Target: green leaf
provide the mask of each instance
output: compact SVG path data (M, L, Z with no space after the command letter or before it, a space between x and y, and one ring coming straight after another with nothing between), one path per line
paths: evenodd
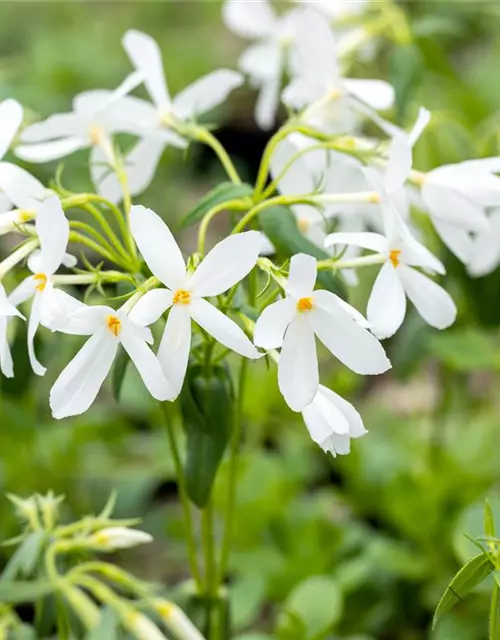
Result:
M461 372L469 372L487 369L498 369L500 365L500 350L485 332L471 328L451 330L442 334L434 333L430 335L428 343L431 353L436 356L452 369Z
M202 198L198 203L185 217L181 223L181 227L186 227L194 224L201 220L208 211L220 204L234 200L242 199L251 197L253 193L253 187L248 184L244 184L236 185L230 182L225 182L218 185ZM249 202L249 208L252 202Z
M118 636L119 619L116 613L111 608L105 608L102 613L99 625L85 636L85 640L117 640Z
M495 523L493 511L491 507L490 503L486 498L484 509L484 531L486 536L489 537L494 538L496 534L495 533Z
M46 579L42 579L31 581L5 581L0 583L0 602L5 603L14 604L35 601L48 595L52 592L54 588L52 583Z
M4 570L0 579L0 583L11 581L19 575L27 576L33 573L39 558L45 538L44 532L40 531L31 533L27 536L23 543L16 551L11 558Z
M460 601L472 591L472 589L485 580L488 575L493 571L494 567L487 555L484 553L474 557L461 568L449 584L436 609L433 620L433 629L440 618L453 607L456 603Z
M208 377L203 367L193 365L188 371L187 378L181 397L181 409L187 436L187 454L185 467L186 485L189 496L198 507L203 508L208 502L215 477L233 430L233 418L234 414L232 385L230 375L227 369L221 366L213 367Z
M122 387L124 379L130 359L126 351L122 347L118 353L113 364L111 379L112 391L114 397L117 402L119 401Z
M315 576L305 580L294 589L286 602L285 611L290 616L301 621L307 633L307 637L315 637L330 630L333 625L339 621L342 611L342 596L336 581L328 576Z
M281 206L270 207L259 214L260 225L262 230L273 244L280 255L289 258L298 253L304 253L312 256L319 260L327 259L331 257L322 249L308 240L298 229L295 217L288 207ZM332 272L324 270L318 272L318 282L326 289L338 295L347 300L346 290L340 277Z
M414 92L418 86L422 76L423 58L419 48L413 44L405 44L407 45L393 47L390 58L389 80L394 87L396 95L396 103L398 110L400 116L404 115Z

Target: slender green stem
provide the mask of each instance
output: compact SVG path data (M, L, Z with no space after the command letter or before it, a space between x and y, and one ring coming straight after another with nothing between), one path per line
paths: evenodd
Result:
M386 259L386 257L380 254L375 254L349 260L342 260L328 259L322 260L317 263L317 270L335 270L353 268L359 268L383 263Z
M100 272L84 274L66 275L58 275L52 276L51 280L54 284L63 285L74 285L91 284L95 282L103 283L104 282L116 282L125 281L132 282L132 276L116 271L106 271L104 272Z
M197 140L206 144L211 147L214 152L218 157L226 172L229 178L234 184L238 185L242 182L234 165L231 159L222 145L208 130L197 126L193 131L193 137Z
M226 502L225 517L225 527L222 545L219 572L217 582L217 586L223 582L228 566L234 530L234 521L236 501L237 472L238 468L238 451L240 444L242 433L244 394L247 379L248 367L248 361L245 357L241 363L238 385L238 395L236 403L234 433L233 431L230 447L230 452L228 476L228 490Z
M38 247L39 241L37 237L24 243L20 246L4 260L0 264L0 281L3 276L14 267L26 257L35 249Z
M91 227L87 224L79 221L70 221L70 228L86 232L89 235L106 250L109 254L114 256L114 261L118 263L121 261L128 259L118 254L109 242L104 238L102 234L95 229Z
M93 202L101 204L107 207L112 213L116 219L124 238L127 238L127 228L123 214L117 206L102 196L95 194L78 194L62 200L63 208L78 207L82 207L89 202Z
M204 255L208 227L213 218L222 212L227 210L242 211L247 210L249 207L241 200L233 200L216 205L210 210L207 213L202 220L199 228L198 237L198 252L202 255Z
M217 592L217 584L215 544L214 529L214 512L212 499L210 500L202 512L201 524L202 532L202 542L205 565L205 592L211 598L216 596Z
M491 599L490 611L489 626L489 640L500 640L500 617L499 615L500 611L499 588L498 583L494 581L492 594Z
M185 477L173 422L168 414L168 408L164 403L160 403L160 416L166 427L168 437L174 463L183 515L186 534L185 534L190 570L200 592L202 584L202 578L198 563L197 550L190 504L187 490Z
M81 207L91 214L101 227L106 234L115 250L124 257L127 258L127 254L118 237L111 227L102 213L98 208L89 203L88 203Z
M81 244L94 251L106 259L119 265L127 269L129 268L129 265L125 263L123 259L119 258L113 254L111 254L104 248L99 244L91 239L75 231L70 231L69 241Z

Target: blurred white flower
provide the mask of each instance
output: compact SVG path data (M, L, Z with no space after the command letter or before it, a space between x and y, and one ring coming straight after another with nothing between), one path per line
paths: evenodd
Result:
M301 411L311 403L317 392L319 384L318 363L315 340L315 334L331 353L352 370L362 375L383 373L391 366L380 343L366 328L366 322L359 312L333 293L323 290L314 290L317 273L317 263L313 257L299 253L291 259L285 298L268 306L257 320L254 339L256 345L268 349L281 348L278 369L278 381L280 390L290 408L295 411Z
M51 327L68 334L91 336L74 358L61 373L50 392L50 404L54 418L59 419L83 413L91 406L110 370L120 345L124 348L137 369L150 394L156 399L162 401L171 400L173 395L171 386L164 375L160 363L147 344L153 344L153 337L146 323L135 322L122 308L116 311L106 306L88 306L74 300L74 311L64 316L59 314L56 324Z
M480 277L488 274L495 270L500 264L500 209L494 209L489 216L489 229L476 234L472 241L473 245L467 267L468 273L474 277Z
M107 527L93 534L90 538L89 543L96 546L101 550L110 551L121 549L131 548L143 544L149 543L153 541L153 537L149 534L140 530L124 527Z
M7 99L0 103L0 161L8 150L21 124L23 117L23 110L20 104L16 101L12 99Z
M367 433L360 415L352 405L337 394L320 384L318 390L312 402L301 413L312 440L316 443L326 452L331 453L334 457L338 454L342 455L350 453L350 438L358 438Z
M329 18L334 21L343 20L357 16L365 10L369 0L294 0L297 2L304 5L315 8L324 13Z
M183 256L168 227L156 213L142 206L133 206L131 212L131 226L134 237L142 255L151 271L167 288L150 291L143 296L131 311L131 319L149 324L158 320L165 311L170 309L164 334L159 349L158 356L166 376L173 388L175 397L180 393L186 372L191 342L191 324L192 320L224 346L248 358L259 358L259 353L240 327L226 315L204 298L222 294L246 277L256 264L262 243L261 234L251 231L230 236L218 243L206 256L193 274L187 273Z
M255 118L258 125L265 130L272 128L275 122L283 76L288 69L290 48L299 26L298 20L299 12L291 11L281 16L277 15L268 1L252 2L243 2L239 0L227 0L223 6L223 18L227 27L243 38L256 41L241 55L238 67L249 76L252 84L260 90L255 109Z
M9 319L16 316L24 319L24 317L8 299L3 285L0 282L0 370L4 376L11 378L14 374L13 362L8 341L7 332Z
M28 324L28 350L30 362L34 372L40 376L45 374L46 368L39 363L34 350L34 340L36 332L40 323L47 326L57 312L58 304L53 284L52 277L63 263L69 266L75 265L75 259L66 253L69 236L69 223L62 209L60 201L55 195L40 203L38 207L35 225L40 244L40 250L32 252L28 260L28 266L34 275L26 278L11 294L9 299L13 305L17 306L33 297L33 301Z
M343 78L339 67L334 34L325 17L313 9L305 9L300 16L300 29L297 34L292 57L292 81L284 90L282 98L286 105L295 110L301 110L307 107L302 114L302 119L318 129L333 133L351 131L355 127L358 112L370 115L364 105L376 110L385 110L391 107L394 102L395 95L393 87L385 81L377 80Z

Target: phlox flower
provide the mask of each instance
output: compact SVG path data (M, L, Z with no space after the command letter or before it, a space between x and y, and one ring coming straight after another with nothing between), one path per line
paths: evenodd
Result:
M158 356L165 374L173 388L175 397L180 393L186 372L190 349L192 320L224 346L248 358L259 358L259 353L240 327L231 319L204 298L220 295L245 278L257 262L262 240L258 232L251 231L230 236L217 244L206 256L193 274L187 273L183 256L170 230L156 213L142 206L133 206L131 212L131 226L134 237L141 253L151 271L167 288L153 290L145 294L132 310L131 317L148 324L155 321L166 311L170 309Z
M49 326L53 318L58 315L59 304L54 288L52 277L63 263L69 266L76 264L74 258L66 253L69 236L69 223L63 211L59 200L56 196L52 196L39 205L36 218L36 230L40 243L40 250L32 253L28 260L28 266L34 275L28 277L10 294L10 300L13 305L17 306L31 298L33 299L28 325L28 350L30 362L34 372L38 375L45 375L46 369L37 359L34 349L34 338L39 325Z
M342 455L350 453L350 439L358 438L367 433L360 415L350 403L323 385L319 385L318 390L312 402L301 413L312 440L316 443L326 452L331 453L334 457L338 454Z
M137 369L150 394L159 401L171 400L173 396L172 389L164 374L157 358L148 345L153 343L153 337L145 323L135 321L124 308L116 311L106 306L88 306L73 299L73 311L65 315L59 314L57 321L57 330L67 334L91 336L74 358L61 373L50 392L50 404L53 415L56 419L82 414L91 406L110 370L120 345L124 348Z
M16 101L12 99L8 99L0 103L0 161L8 150L21 124L23 117L23 110L20 104ZM2 185L0 183L0 213L9 211L10 207L10 201L6 193L4 193Z
M0 370L4 376L11 378L14 374L13 362L8 341L7 332L9 319L16 316L24 319L24 317L9 300L2 284L0 282Z
M315 335L334 356L355 372L363 375L384 373L391 365L380 343L366 328L366 322L360 313L333 293L323 290L314 290L317 273L317 263L313 257L299 253L291 259L289 276L286 287L286 297L265 308L256 323L254 341L256 345L268 350L282 347L278 365L278 381L280 390L290 408L295 411L301 411L312 402L318 390L319 382L318 363L315 340Z
M500 208L493 209L489 216L489 229L480 233L476 234L474 238L470 240L473 244L467 265L467 269L470 275L474 277L478 277L486 275L495 270L500 264Z
M376 110L385 110L391 107L394 101L394 91L391 85L382 80L352 79L343 78L339 68L335 38L326 18L318 12L311 8L303 11L300 18L300 29L297 34L292 59L292 81L285 89L282 96L284 103L292 109L300 110L309 107L302 113L302 119L321 130L333 133L352 130L356 122L356 112L368 113L364 105Z
M291 11L281 16L277 15L268 1L254 2L242 2L238 0L227 0L223 6L223 18L226 26L241 37L255 41L241 56L238 65L243 72L249 75L252 84L260 90L255 109L255 118L258 126L267 131L274 125L279 102L279 95L284 72L288 70L288 63L290 47L299 26L297 18L300 12Z

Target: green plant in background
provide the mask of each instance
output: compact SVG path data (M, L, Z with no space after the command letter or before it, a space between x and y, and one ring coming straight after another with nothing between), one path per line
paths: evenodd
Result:
M406 294L428 324L442 328L454 321L455 307L443 290L412 267L441 272L444 267L410 236L397 215L408 212L398 193L404 182L418 189L430 216L414 215L422 240L438 247L430 224L473 275L494 268L497 258L494 217L488 208L497 204L497 159L446 166L426 173L411 169L412 148L430 117L423 109L409 134L371 111L391 104L394 95L387 83L344 80L345 73L365 75L379 34L389 35L391 77L400 118L412 111L410 97L426 59L425 39L447 21L408 20L400 8L386 1L345 16L327 2L320 6L339 34L340 69L335 68L328 23L311 9L278 17L263 3L225 3L224 14L228 27L254 42L239 64L260 92L255 117L263 129L273 124L284 74L291 80L282 96L291 116L266 145L254 185L198 116L224 100L243 80L236 72L221 69L169 100L154 41L137 31L128 31L123 44L137 71L115 92L89 92L78 97L71 112L22 128L14 153L28 161L48 161L90 146L91 176L97 193L76 191L71 171L58 172L50 191L13 164L1 164L0 184L16 208L3 215L3 231L24 234L26 239L1 264L3 283L10 292L18 279L14 269L28 257L33 274L1 304L6 317L32 293L44 326L61 333L38 337L50 372L70 360L80 339L60 340L64 332L93 336L52 387L51 404L55 418L84 412L92 402L121 342L111 376L113 393L124 409L111 419L101 404L63 428L43 417L48 383L37 384L36 404L17 405L28 379L20 322L13 348L16 375L2 399L2 421L23 431L7 426L2 437L26 469L39 468L41 483L66 491L64 474L75 473L72 507L78 513L109 487L118 485L120 513L144 513L148 530L168 528L169 539L183 540L193 583L172 593L208 638L233 637L239 630L263 627L282 638L369 637L411 637L412 629L427 625L418 617L431 611L453 566L454 517L468 504L481 498L495 479L494 455L486 440L496 432L490 416L464 404L463 388L478 370L496 372L495 337L459 328L439 337L411 315L389 348L396 371L413 373L423 354L438 354L444 396L403 422L410 432L400 433L401 419L369 398L363 402L375 444L360 442L350 460L335 464L344 483L334 500L328 493L328 464L310 453L301 431L288 428L294 419L282 412L275 390L274 362L279 364L279 387L291 409L301 413L313 439L331 453L348 453L350 438L364 435L363 422L350 404L318 383L312 334L298 331L300 321L316 308L328 303L332 333L319 321L312 327L328 349L359 373L374 373L383 360L362 316L326 291L345 297L355 270L381 269L367 306L370 329L382 339L394 334L404 318ZM182 218L185 230L200 222L193 252L185 263L167 228L151 210L133 204L152 178L165 145L182 147L198 143L211 146L227 175ZM166 526L163 510L145 503L165 476L176 480L183 522L176 513ZM232 234L208 253L209 232L229 210ZM344 395L364 393L358 378L339 370L331 384ZM178 545L169 554L167 585L186 577L183 555ZM471 613L464 638L482 637L485 615L480 606ZM118 617L99 611L89 625L105 635L120 618L120 606L115 606ZM91 580L80 585L83 593L109 605L118 601ZM129 356L157 400L180 398L175 404L152 404L129 363ZM27 337L34 372L44 373L33 349L35 319L32 311ZM255 360L260 355L248 338L267 351L261 363L236 365L232 350ZM11 100L2 104L5 121L17 127L20 111ZM475 154L466 148L421 166L428 168ZM80 270L66 253L67 240L84 248ZM451 616L436 628L442 638L459 636ZM6 486L31 481L5 464ZM143 80L153 103L125 94ZM150 323L160 346L158 361L148 348ZM410 612L401 585L419 592ZM353 296L360 303L367 290L364 276ZM9 373L8 342L3 340L2 366ZM439 128L447 117L437 111L430 126ZM452 264L451 291L462 301ZM391 144L370 135L375 123ZM150 623L144 622L142 637L155 637ZM71 287L89 307L58 287ZM16 623L16 610L6 609L6 620ZM460 521L455 531L475 533ZM363 357L346 352L347 345L358 348ZM257 229L273 243L261 245ZM373 252L360 257L354 244ZM297 48L299 66L287 55ZM61 262L71 273L54 273ZM367 120L362 130L358 123L360 111ZM455 553L461 558L464 549L455 541ZM363 164L379 172L362 174ZM270 258L256 255L263 247ZM253 428L243 432L245 418ZM155 557L148 564L160 570Z

